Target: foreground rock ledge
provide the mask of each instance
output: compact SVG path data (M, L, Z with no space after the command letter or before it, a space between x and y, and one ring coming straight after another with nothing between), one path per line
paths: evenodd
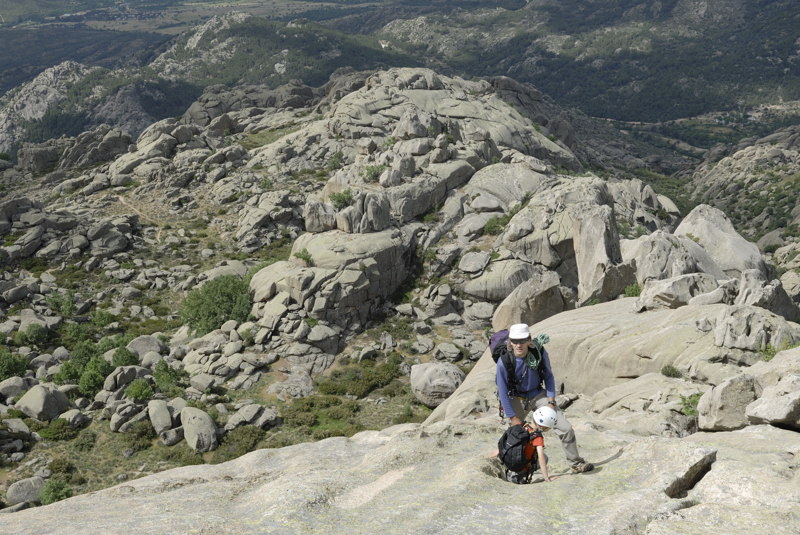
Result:
M73 534L216 534L489 533L534 530L539 533L583 533L602 534L787 533L800 531L800 486L796 466L799 446L796 433L767 426L755 426L740 431L710 434L699 433L685 439L643 438L608 429L601 431L583 422L580 405L570 409L584 455L598 465L594 473L564 476L553 482L519 486L502 481L498 462L487 457L503 429L496 418L445 421L429 425L406 424L375 432L270 450L259 450L224 464L184 467L148 476L98 492L2 516L3 532L20 535ZM550 437L551 466L556 473L566 473L566 463L559 445Z

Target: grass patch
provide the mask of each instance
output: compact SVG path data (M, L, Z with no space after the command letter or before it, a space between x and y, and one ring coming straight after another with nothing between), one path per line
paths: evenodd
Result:
M285 126L273 129L265 130L255 133L247 135L239 141L240 145L248 150L266 146L278 140L287 135L300 130L301 125L293 123Z

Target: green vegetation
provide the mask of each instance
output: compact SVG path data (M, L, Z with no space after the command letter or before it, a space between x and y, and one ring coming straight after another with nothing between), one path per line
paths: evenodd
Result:
M238 142L245 148L249 150L266 146L282 138L291 133L298 131L302 125L296 123L292 123L281 127L249 134Z
M14 339L15 344L19 346L30 345L38 347L42 347L45 346L50 336L50 331L43 325L34 323L27 326L27 328L23 331L19 331L15 334Z
M703 395L702 391L697 393L686 396L680 395L681 401L681 411L683 415L690 416L697 416L698 412L697 408L699 400Z
M86 397L94 397L102 388L106 377L113 371L113 367L101 356L97 355L90 358L83 370L81 374L78 382L80 390Z
M336 151L331 157L326 165L326 169L329 173L334 171L342 167L344 163L344 155L342 151Z
M294 252L294 256L306 263L307 266L311 267L315 265L312 257L309 251L305 248L295 253Z
M530 195L526 193L526 196L518 203L513 206L508 212L501 216L495 216L489 219L484 226L483 230L484 234L492 235L496 235L500 234L512 218L524 208L528 203L530 199Z
M137 365L141 364L140 363L138 357L125 347L118 347L114 352L111 363L113 367Z
M364 182L371 183L377 182L380 176L386 168L386 165L381 164L379 165L373 165L365 167L361 172L361 176Z
M39 498L42 505L46 505L71 497L73 494L71 487L63 480L55 478L51 478L45 482L40 492Z
M675 378L679 378L684 375L675 367L672 365L668 364L661 367L661 374L667 377Z
M72 440L78 436L78 430L72 427L67 420L60 418L56 418L36 431L43 438L49 440Z
M28 359L23 356L12 354L7 348L0 346L0 381L16 376L22 376L26 371L28 364Z
M135 422L128 431L122 434L123 443L134 452L142 451L151 447L157 435L148 418Z
M638 297L641 293L641 286L637 283L633 283L625 288L624 293L625 297Z
M179 386L180 379L187 374L182 370L180 371L173 368L164 360L160 360L155 366L153 370L153 378L158 390L168 396L173 397L181 396L183 393L183 388Z
M214 279L197 288L190 291L181 307L180 314L181 318L190 328L194 334L201 336L217 328L225 322L232 319L241 322L245 321L249 315L251 305L247 283L239 277L232 275L226 275Z
M218 449L214 451L211 460L213 464L224 462L238 457L255 449L259 442L265 437L266 433L263 429L250 425L244 425L236 428L226 434L223 439Z
M153 397L154 391L149 382L143 378L138 378L131 382L125 390L125 396L139 403L145 402L146 401Z
M341 192L337 192L331 193L329 197L335 209L338 211L352 204L353 200L353 196L351 190L348 188Z
M402 356L395 353L380 365L369 359L364 360L357 364L351 364L333 371L329 377L317 380L316 385L319 392L323 394L334 395L351 395L361 399L374 390L389 384L400 375L399 365L402 361Z

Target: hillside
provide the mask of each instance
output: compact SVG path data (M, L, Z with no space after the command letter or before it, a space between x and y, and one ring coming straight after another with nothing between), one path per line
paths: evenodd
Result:
M136 139L109 125L21 149L18 162L2 166L3 302L5 342L0 350L4 509L9 513L189 464L225 462L250 451L379 430L401 422L440 421L443 411L493 412L489 382L444 406L443 400L474 379L488 332L517 321L547 323L565 391L564 406L584 395L610 420L630 420L626 433L681 438L702 427L709 432L769 423L794 430L793 404L772 391L795 368L774 355L800 342L797 269L790 254L776 255L781 279L755 245L738 234L724 213L705 204L683 214L671 199L639 180L604 179L586 169L579 154L610 160L631 158L624 143L594 145L556 104L530 86L505 78L471 81L409 67L372 73L342 72L318 91L295 83L274 92L261 86L211 87L180 117L150 123ZM731 415L737 424L720 423L716 400L695 419L700 395L739 376L747 368L761 380ZM642 404L634 400L655 388L658 399ZM596 456L612 455L597 445Z

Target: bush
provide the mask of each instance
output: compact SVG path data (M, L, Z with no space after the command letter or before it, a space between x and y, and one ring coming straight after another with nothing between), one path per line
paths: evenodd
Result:
M112 367L126 366L139 365L140 363L138 357L133 353L129 350L123 347L118 347L115 351L112 357Z
M638 297L641 293L641 287L637 282L626 287L623 294L627 297Z
M82 452L86 452L92 450L97 440L97 434L92 431L86 429L81 431L71 445L77 451Z
M353 200L353 196L351 190L348 188L341 192L336 192L330 194L329 198L335 209L338 211L352 204Z
M57 418L48 423L47 425L38 430L38 434L43 438L49 440L72 440L78 436L78 430L71 426L67 420L61 418Z
M666 365L661 368L661 374L667 377L678 378L682 377L682 373L678 369L671 365Z
M48 328L42 325L33 323L35 324L29 324L25 331L19 331L15 334L14 341L17 345L23 345L44 346L48 341L50 334Z
M681 411L684 415L689 416L697 416L698 412L697 408L702 392L698 392L689 396L685 396L681 395Z
M327 163L326 167L327 171L331 172L338 169L342 167L344 159L344 155L343 155L342 151L338 151L333 154Z
M220 446L213 454L212 463L218 463L227 461L238 457L254 450L257 444L263 439L266 434L264 430L258 427L250 425L245 425L237 427L225 435Z
M58 329L61 343L68 347L72 347L82 342L89 340L91 336L91 331L85 324L73 323L65 323Z
M201 336L217 328L223 323L231 319L242 322L248 318L251 306L248 286L242 279L233 275L225 275L212 280L200 287L190 291L181 308L180 316L189 326L193 334Z
M293 254L294 256L305 262L307 266L312 267L314 266L314 262L311 255L307 249L303 249Z
M374 390L387 385L400 376L399 363L394 360L376 365L371 360L366 360L356 365L351 365L334 371L328 379L322 379L317 382L317 388L320 393L331 395L351 395L362 398Z
M90 322L93 326L98 327L105 327L110 324L117 320L116 316L107 311L97 309L91 316Z
M72 316L75 311L75 297L73 291L68 291L64 294L58 293L51 294L45 299L49 308L59 315L67 318Z
M56 479L62 479L68 483L77 484L81 484L85 483L85 479L78 471L76 466L66 458L60 457L54 459L48 464L48 468Z
M143 378L138 378L131 382L129 386L125 390L125 396L132 399L137 402L143 402L152 398L154 392L149 382Z
M16 376L22 376L28 368L28 359L23 356L13 354L3 348L4 349L0 349L0 381Z
M52 478L45 482L40 492L39 498L40 502L44 505L50 504L70 497L72 496L72 490L66 482L60 479Z
M152 442L157 435L148 418L134 423L130 428L128 432L124 434L124 444L135 452L145 450L152 446Z
M380 176L386 167L386 165L376 165L368 166L362 171L361 175L364 181L369 183L378 181Z
M157 388L165 394L174 397L178 397L183 390L177 385L181 375L180 371L173 368L164 360L160 360L155 366L153 370L153 378Z
M110 364L101 357L95 355L86 365L83 372L80 377L78 383L80 391L87 397L94 397L102 388L106 378L113 370Z

